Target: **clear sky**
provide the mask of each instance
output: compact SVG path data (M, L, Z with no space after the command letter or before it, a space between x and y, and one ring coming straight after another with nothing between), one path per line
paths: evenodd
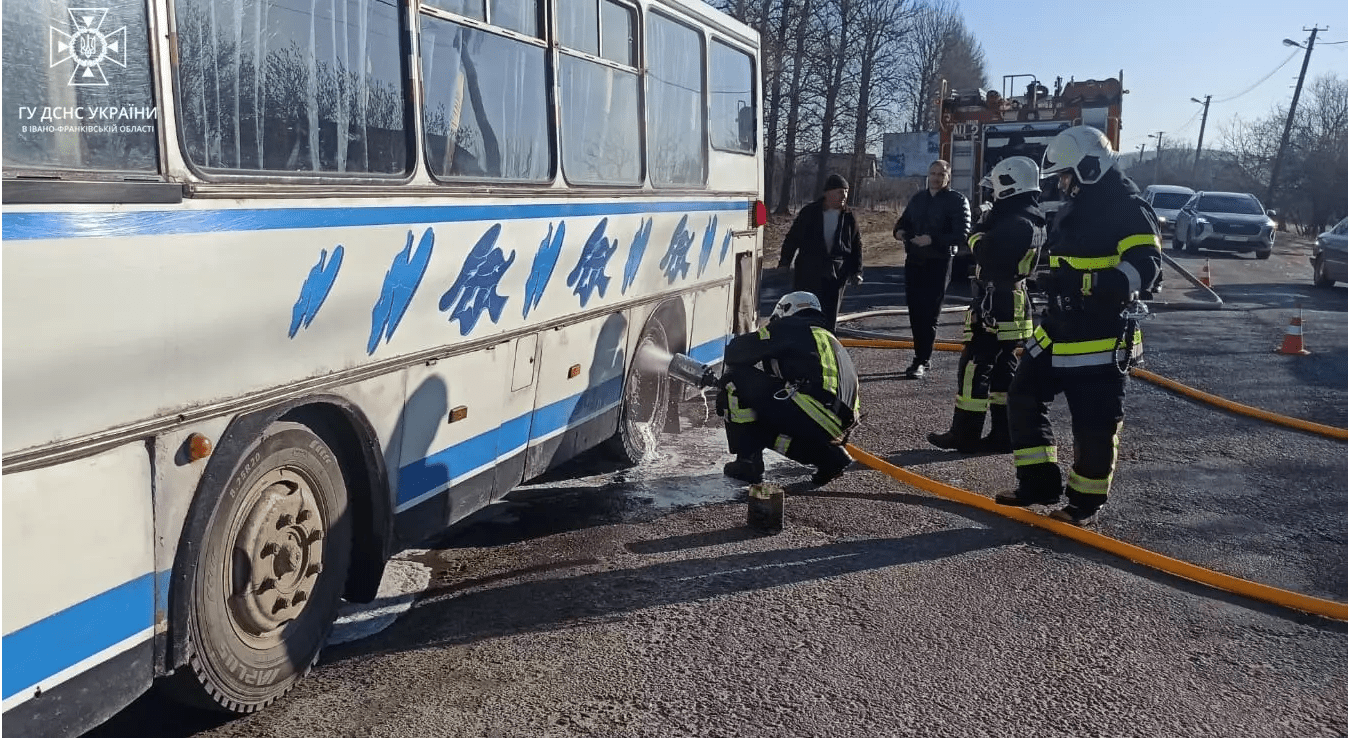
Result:
M1305 52L1281 43L1285 37L1305 45L1312 26L1321 27L1311 57L1299 108L1307 98L1308 82L1327 72L1346 78L1350 44L1326 44L1346 40L1350 27L1346 0L1170 0L1122 0L1118 2L1013 3L1002 0L960 0L965 23L984 49L990 88L1001 90L1004 75L1034 74L1052 91L1055 78L1101 79L1124 72L1125 95L1122 112L1121 153L1137 152L1142 142L1153 152L1157 143L1147 135L1163 131L1165 144L1182 139L1194 147L1200 129L1202 106L1189 100L1212 96L1205 132L1205 148L1219 144L1221 127L1239 117L1250 122L1268 114L1275 105L1290 102ZM1019 79L1019 95L1029 80Z

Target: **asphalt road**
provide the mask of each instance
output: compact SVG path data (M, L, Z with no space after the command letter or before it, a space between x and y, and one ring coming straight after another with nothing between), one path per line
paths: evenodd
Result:
M825 489L810 489L807 470L779 461L767 474L788 488L786 531L774 537L748 531L742 489L719 475L725 456L718 418L693 399L682 406L684 429L650 467L623 471L593 457L525 487L492 517L453 530L430 548L403 554L382 607L407 610L383 632L329 648L319 666L289 697L260 714L223 722L145 698L90 736L328 737L339 736L1345 736L1347 731L1346 626L1182 581L1021 524L936 498L858 465ZM1347 594L1347 456L1345 443L1216 410L1145 382L1131 381L1114 491L1098 529L1107 535L1232 575L1343 602ZM1343 428L1347 420L1347 304L1345 287L1313 288L1305 243L1281 241L1269 262L1221 255L1172 254L1187 269L1208 258L1223 311L1160 308L1144 326L1147 369L1230 400ZM990 496L1014 483L1009 456L960 456L930 448L924 435L945 428L954 394L956 354L938 354L929 380L903 380L909 352L855 349L867 414L854 443L919 474ZM878 267L846 300L845 313L901 304L902 271ZM1300 303L1308 357L1275 354ZM1161 301L1194 305L1206 296L1170 273ZM849 322L851 328L905 337L903 315ZM1068 418L1061 401L1054 414L1064 460L1071 458ZM959 312L943 317L939 340L959 340Z

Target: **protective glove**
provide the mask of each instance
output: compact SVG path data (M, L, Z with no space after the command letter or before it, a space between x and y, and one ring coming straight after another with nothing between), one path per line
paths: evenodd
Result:
M847 281L848 285L855 286L862 284L864 280L860 272L851 276Z

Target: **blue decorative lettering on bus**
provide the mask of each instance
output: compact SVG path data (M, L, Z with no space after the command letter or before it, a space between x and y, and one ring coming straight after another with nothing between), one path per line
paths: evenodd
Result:
M288 335L293 338L302 327L307 328L313 320L332 288L343 260L344 250L342 245L337 245L333 252L332 258L328 260L328 251L322 248L318 261L311 269L301 288L299 297L293 308L293 313Z
M427 270L434 244L434 232L432 228L426 228L414 254L412 250L414 231L408 231L405 247L396 254L384 280L380 296L372 311L372 326L367 348L368 355L374 353L382 338L387 342L392 338Z
M717 216L713 215L706 228L699 257L699 263L697 273L697 277L702 277L710 260L714 243L717 223Z
M497 223L487 230L470 252L455 283L441 298L438 306L441 311L451 311L449 321L460 321L460 335L469 335L484 311L488 311L491 321L495 324L499 320L508 298L495 293L506 271L514 261L516 254L514 249L508 259L496 244L502 229L501 223Z
M659 265L666 275L668 283L673 283L677 278L686 277L690 266L688 259L688 253L694 239L694 233L685 230L688 219L688 214L681 218L674 231L667 251L660 261Z
M622 284L621 294L625 294L636 278L641 262L650 239L654 221L654 218L647 218L638 229L632 240L625 265L624 276Z
M559 221L556 231L551 223L548 230L533 260L531 271L526 283L522 317L527 317L530 310L537 308L555 268L562 249L565 231L565 221Z
M728 228L723 240L719 256L719 267L723 264L729 252L733 237L732 229Z
M580 297L580 306L585 307L593 293L597 290L603 299L610 279L604 272L610 259L617 250L617 240L608 238L605 233L609 218L602 218L585 243L580 257L576 265L567 278L567 286L574 286L574 293Z

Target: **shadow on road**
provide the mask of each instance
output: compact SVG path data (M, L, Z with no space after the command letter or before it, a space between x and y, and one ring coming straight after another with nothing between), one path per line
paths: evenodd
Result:
M461 644L511 634L564 628L580 619L609 616L677 603L701 601L728 594L736 594L888 567L930 561L1015 542L1018 533L1004 526L997 528L962 528L897 538L851 541L799 549L788 549L659 563L639 568L584 573L575 576L529 581L465 593L463 583L427 589L417 607L392 628L372 638L330 649L323 661L334 662L384 652ZM654 550L669 546L688 546L692 541L685 535L674 540L646 542ZM739 528L704 535L736 538ZM407 634L417 634L411 644Z

